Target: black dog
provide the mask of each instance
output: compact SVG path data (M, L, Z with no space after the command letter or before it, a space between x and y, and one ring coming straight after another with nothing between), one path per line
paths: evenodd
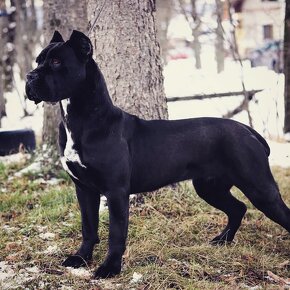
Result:
M231 195L230 190L233 185L237 186L249 199L252 203L268 217L290 232L290 211L282 200L277 186L270 171L268 160L269 148L265 140L255 131L243 124L230 120L214 118L202 118L172 121L162 120L146 121L122 111L112 104L103 76L92 57L92 45L89 39L80 32L74 31L68 41L64 42L60 34L55 32L50 44L41 52L37 59L38 67L27 75L26 93L29 99L37 103L41 101L60 103L62 116L59 138L63 164L74 182L82 216L82 231L83 241L78 251L63 262L65 266L79 267L92 258L93 246L99 242L98 233L98 215L101 193L107 197L110 217L109 234L109 249L106 259L95 272L95 277L110 277L120 272L122 255L124 253L128 229L129 195L133 193L147 192L175 182L191 179L198 195L210 204L226 213L228 217L228 224L221 234L214 238L213 242L228 242L232 241L246 211L246 205Z

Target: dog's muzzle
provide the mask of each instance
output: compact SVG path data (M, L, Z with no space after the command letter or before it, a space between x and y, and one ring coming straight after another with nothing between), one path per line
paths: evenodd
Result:
M43 100L38 99L36 94L33 88L34 83L39 79L39 78L38 74L32 71L26 75L27 80L25 88L26 94L29 100L34 101L36 105L37 104L39 103Z

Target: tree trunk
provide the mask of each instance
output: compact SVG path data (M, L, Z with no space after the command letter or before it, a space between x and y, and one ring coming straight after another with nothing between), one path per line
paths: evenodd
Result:
M194 22L194 27L192 27L193 42L193 46L195 58L195 65L196 69L200 69L201 67L201 45L199 40L200 30L200 26L201 22L199 16L197 12L196 5L196 0L191 0L192 10L191 12L192 18Z
M16 9L16 15L15 19L16 23L15 34L15 47L16 59L15 61L20 71L20 78L25 81L27 72L32 71L32 65L35 59L35 46L39 43L40 37L40 32L37 28L37 24L36 13L34 4L34 0L28 1L23 0L15 1ZM20 95L23 111L24 116L28 116L27 106L26 104L25 95Z
M239 63L241 68L241 72L243 72L243 63L239 52L236 35L236 29L234 23L232 12L233 12L232 6L232 2L231 0L227 0L226 5L229 18L229 20L231 27L231 34L232 38L230 44L230 49L234 60L238 62ZM248 116L249 123L250 127L254 128L253 127L253 121L249 108L249 103L250 99L249 96L249 92L246 90L243 73L241 75L241 82L244 98L240 104L233 110L229 111L225 116L234 116L235 112L240 112L244 110L245 110Z
M106 1L104 7L90 36L95 49L94 54L97 62L105 77L110 94L114 103L126 111L137 115L146 119L154 119L167 118L167 108L163 85L163 80L159 46L156 38L155 19L155 0L122 0ZM93 23L95 16L100 10L104 1L88 0L88 14L91 24Z
M13 81L14 83L13 76L13 69L15 62L15 46L16 24L16 13L15 0L11 0L9 1L5 1L6 5L6 9L10 11L7 14L7 18L8 22L6 27L4 28L5 34L5 40L6 42L4 48L4 54L0 56L2 57L4 74L3 73L4 79L4 91L12 91L12 90L14 86Z
M4 54L5 48L6 43L7 45L7 30L5 34L5 30L4 28L8 26L8 24L6 12L6 8L5 1L1 1L0 4L0 9L2 12L2 14L0 18L0 55L3 56ZM3 79L4 67L4 63L3 58L0 58L0 128L1 126L1 121L2 117L6 115L5 112L5 108L4 89L4 83Z
M163 59L163 63L166 64L167 62L167 54L169 46L169 42L167 36L168 29L170 21L172 14L173 5L172 0L156 0L156 19L157 37L160 44L162 59Z
M286 1L285 19L284 44L284 62L285 84L285 113L284 128L284 132L286 133L290 133L290 2Z
M19 0L15 2L16 8L16 35L15 39L16 53L16 61L20 69L20 75L21 79L25 80L27 72L32 71L32 65L34 58L35 45L39 42L39 34L37 31L37 25L35 12L33 12L34 8L34 2L33 0L29 6L26 0Z
M215 50L216 54L217 70L218 73L222 72L224 69L224 36L222 24L223 3L223 2L220 1L222 0L216 0L216 10L217 20L216 37Z
M44 32L45 46L47 45L51 38L55 29L59 31L65 39L69 38L72 30L79 30L85 33L87 32L87 22L88 24L86 1L68 0L49 0L43 1L44 19L44 26L43 28ZM43 131L42 138L43 142L53 145L57 145L58 135L58 125L60 121L60 113L59 106L53 106L49 104L45 103L44 106L44 112Z
M196 5L196 0L191 0L191 13L190 17L188 14L189 14L186 9L186 1L184 0L178 0L179 6L181 10L181 12L185 18L192 31L193 40L192 47L194 52L195 60L195 65L196 69L200 69L201 67L201 45L199 39L200 33L200 29L201 21L197 12Z

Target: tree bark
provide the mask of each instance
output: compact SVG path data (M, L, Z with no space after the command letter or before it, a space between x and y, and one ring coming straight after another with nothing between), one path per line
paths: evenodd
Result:
M95 27L90 36L95 49L94 55L97 62L105 77L110 94L114 103L126 111L137 115L145 119L168 118L166 100L163 87L163 79L159 45L156 38L155 19L155 0L111 0L106 2ZM95 16L101 9L103 1L88 0L88 14L91 25L93 23Z
M64 39L67 39L73 30L79 30L85 33L87 32L87 23L88 25L87 12L86 1L68 0L47 0L43 1L44 19L44 26L43 28L44 32L45 46L49 43L54 31L57 30L61 33ZM53 106L49 104L45 103L44 106L44 112L43 131L42 138L43 142L52 145L56 145L58 138L58 127L60 120L60 113L59 106Z
M284 41L284 62L285 84L285 111L284 128L284 132L286 133L290 133L290 2L286 0L285 20Z

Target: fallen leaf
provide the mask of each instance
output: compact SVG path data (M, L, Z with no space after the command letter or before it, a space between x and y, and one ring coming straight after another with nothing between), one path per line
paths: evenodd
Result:
M22 254L24 254L20 251L21 252L14 253L7 256L6 256L5 260L7 261L14 262L19 260L22 259Z
M6 245L5 250L9 251L12 250L13 250L19 247L19 243L15 242L8 242Z

